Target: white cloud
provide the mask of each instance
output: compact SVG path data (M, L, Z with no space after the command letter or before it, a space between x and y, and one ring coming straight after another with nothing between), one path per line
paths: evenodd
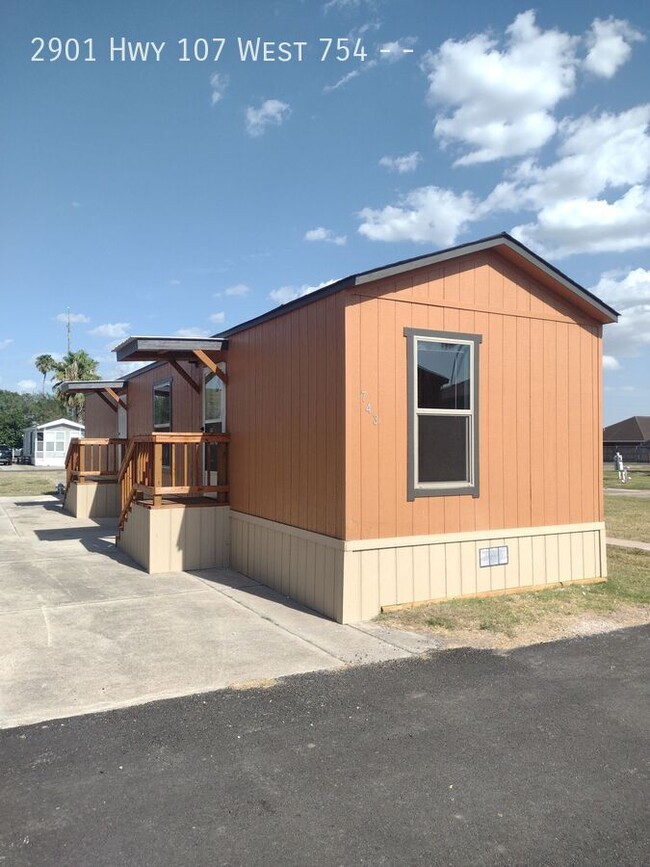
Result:
M7 348L10 344L14 342L12 338L8 338L6 339L0 340L0 350Z
M424 69L428 74L430 99L433 103L447 107L452 113L438 115L433 131L443 144L458 143L468 146L470 150L455 162L466 165L526 154L541 147L553 136L558 126L552 112L557 104L572 93L575 87L577 38L556 30L542 31L536 24L533 10L518 15L506 31L507 37L504 49L499 51L497 40L485 33L474 36L465 41L446 40L437 52L425 54Z
M205 337L209 336L209 332L204 329L197 327L186 327L177 330L174 334L179 337L194 337L198 338Z
M607 371L617 370L621 368L621 366L617 359L612 356L605 355L603 358L603 370L609 370Z
M415 151L406 155L397 157L385 156L379 160L379 165L402 174L415 171L422 158L419 152Z
M181 285L181 281L175 278L174 278L169 281L170 285L177 286Z
M223 293L225 296L236 297L242 297L248 295L250 291L250 287L247 284L239 283L225 289Z
M630 55L632 42L644 41L644 36L633 28L625 21L611 17L607 20L595 19L587 38L589 50L584 61L584 68L600 77L611 78L628 59Z
M560 258L577 253L623 252L634 248L650 246L650 189L640 186L633 186L617 201L610 202L603 198L596 199L576 198L557 202L544 207L538 212L536 222L515 226L511 233L525 244L531 246L543 255Z
M315 286L308 285L306 284L298 288L290 286L282 287L276 290L272 290L269 294L269 298L277 304L285 304L300 297L304 296L334 283L337 280L327 280Z
M224 311L220 311L212 314L208 317L211 322L215 324L223 324L226 319L226 315Z
M33 380L29 379L26 379L18 381L17 386L17 391L20 393L32 393L38 390L38 384Z
M374 10L376 4L376 0L328 0L323 7L323 11L326 15L330 10L345 11L355 10L365 6L367 6Z
M608 326L604 331L604 339L607 355L611 357L637 355L642 348L650 346L650 270L641 268L628 271L609 271L604 273L596 285L591 291L596 295L619 311L621 315L618 323Z
M65 323L67 324L68 320L71 323L86 323L90 322L90 318L84 314L80 313L59 313L55 318L56 321Z
M322 241L334 244L340 246L345 245L347 240L346 236L336 236L332 230L321 227L307 231L303 239L310 242L317 241Z
M406 37L400 40L383 43L377 46L376 52L378 56L363 61L359 59L359 66L346 73L333 84L324 86L323 92L327 93L335 91L361 75L379 67L380 63L392 64L412 54L412 47L418 40L414 37ZM352 52L356 49L357 36L351 34L347 45ZM356 32L361 33L374 25L366 25ZM330 49L333 53L336 49Z
M35 364L37 358L41 355L49 355L56 361L61 361L63 358L63 354L56 352L39 352L31 355L30 362L32 365Z
M264 134L267 128L272 125L280 126L291 114L291 109L288 104L276 99L267 100L257 109L250 106L246 108L246 128L248 133L253 137L258 137Z
M399 199L397 205L390 205L380 209L364 208L359 215L362 221L358 231L370 240L389 241L400 241L407 240L444 246L453 244L459 232L474 219L479 217L478 203L470 192L464 192L458 195L451 190L430 186L415 189Z
M109 366L102 366L101 375L108 380L118 380L129 374L148 366L151 362L146 361L116 362L113 357L108 359L100 359Z
M326 93L333 92L346 84L350 81L358 77L361 73L360 69L354 69L344 75L332 85L327 85L323 88L323 92ZM374 67L377 63L374 61L367 62Z
M483 204L485 212L530 210L536 212L535 221L518 225L511 231L522 241L535 247L542 254L558 258L578 252L608 252L622 251L647 245L650 240L650 193L646 185L650 172L650 105L640 105L617 115L604 113L596 117L589 115L562 121L556 162L544 167L530 159L524 160L511 173L509 179L497 185Z
M650 270L639 267L628 272L624 271L609 271L604 273L592 291L599 297L615 308L621 310L641 304L650 302Z
M211 104L214 106L224 98L225 92L229 83L229 78L228 74L216 72L210 77L211 95Z
M88 334L95 336L116 339L126 337L129 333L131 326L129 322L121 322L117 323L108 323L97 326L93 329L89 330Z
M589 115L563 121L560 127L561 139L557 149L558 161L545 168L530 160L523 161L513 172L514 182L510 189L512 206L530 205L536 207L555 202L559 199L596 196L606 190L643 183L650 174L650 136L647 131L650 120L650 104L635 107L617 115L604 113L596 117Z

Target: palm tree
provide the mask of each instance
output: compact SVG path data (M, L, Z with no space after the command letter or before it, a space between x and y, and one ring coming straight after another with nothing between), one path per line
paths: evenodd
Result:
M37 369L43 376L43 383L42 388L43 396L45 393L45 383L47 374L55 368L55 362L53 358L50 354L41 354L35 360L35 365Z
M69 351L60 362L54 362L53 370L54 372L53 379L58 382L84 380L96 380L101 379L97 371L98 362L90 357L85 350L80 349L76 351ZM57 394L57 398L66 409L71 410L76 421L83 421L84 411L84 400L83 395L75 395L69 394L61 395Z

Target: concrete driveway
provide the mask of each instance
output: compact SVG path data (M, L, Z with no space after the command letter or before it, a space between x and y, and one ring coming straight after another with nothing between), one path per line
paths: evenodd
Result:
M409 657L436 648L436 641L371 623L342 627L239 574L225 569L149 576L114 547L115 521L76 520L62 512L60 501L52 497L0 498L0 727L8 727L239 685L262 684L286 675Z

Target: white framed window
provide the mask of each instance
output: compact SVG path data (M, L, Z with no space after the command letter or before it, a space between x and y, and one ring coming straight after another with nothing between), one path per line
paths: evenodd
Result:
M203 429L205 433L225 433L225 412L226 390L223 382L217 374L207 371L204 376L203 385ZM225 374L225 363L217 365L221 371Z
M478 380L480 335L441 332L406 328L408 371L408 498L454 495L479 496L478 435Z

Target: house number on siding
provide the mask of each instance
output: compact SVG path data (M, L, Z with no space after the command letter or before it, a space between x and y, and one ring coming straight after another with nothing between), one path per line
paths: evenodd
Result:
M365 403L365 411L372 416L372 420L374 425L379 425L379 418L378 414L374 414L372 404L369 402L367 402L368 394L367 390L361 390L361 403Z

